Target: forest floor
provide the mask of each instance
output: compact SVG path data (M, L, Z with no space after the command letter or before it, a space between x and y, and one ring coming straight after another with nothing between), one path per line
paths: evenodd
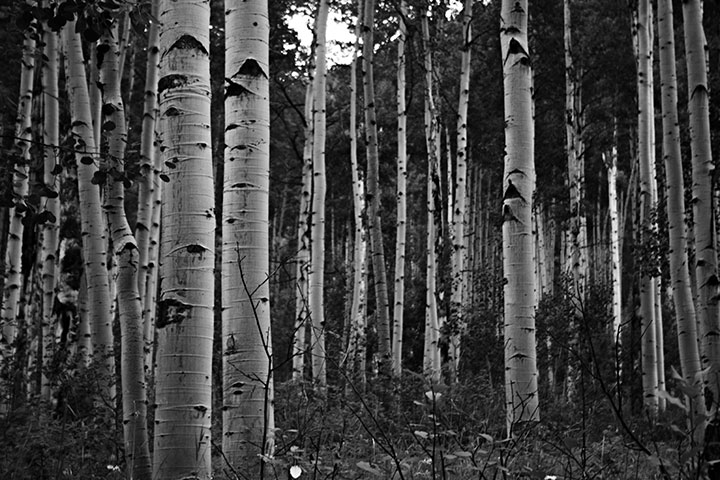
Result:
M381 398L373 392L386 389L370 384L361 392L354 385L317 395L308 384L277 384L275 403L275 454L267 460L263 479L287 479L299 472L301 479L545 479L674 479L707 478L697 466L700 454L688 441L681 409L671 405L660 421L650 422L641 414L615 413L629 411L629 407L613 408L609 398L592 385L573 395L573 401L557 398L541 403L541 422L516 427L511 437L507 435L503 386L493 385L484 377L467 378L452 386L429 387L419 375L410 373ZM94 415L81 379L76 379L64 402L64 413L41 414L41 407L31 403L0 420L0 478L16 480L35 479L125 479L119 423L117 419ZM225 464L216 440L213 453L214 479L245 478ZM213 438L221 438L219 415L215 414Z

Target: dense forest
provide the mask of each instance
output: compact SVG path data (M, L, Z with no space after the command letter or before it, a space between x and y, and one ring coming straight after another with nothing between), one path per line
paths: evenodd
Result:
M0 282L0 474L7 479L423 479L720 479L720 272L718 267L720 191L714 156L720 149L720 13L718 0L356 0L0 0L0 39L7 67L0 74ZM351 42L337 40L335 17L353 33ZM307 18L312 42L290 26Z

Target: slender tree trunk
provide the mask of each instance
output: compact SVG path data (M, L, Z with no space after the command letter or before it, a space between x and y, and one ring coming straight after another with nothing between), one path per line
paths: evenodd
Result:
M441 326L438 311L438 289L437 285L438 273L438 257L441 252L442 204L440 196L440 129L434 99L432 53L430 47L430 39L428 15L429 11L423 11L421 21L425 76L425 134L428 159L427 186L427 250L426 307L424 373L429 380L435 383L439 382L441 376L440 347L439 343Z
M452 334L449 347L451 360L450 368L454 378L457 379L459 365L461 337L466 328L463 309L464 300L463 295L467 252L465 248L466 216L467 150L467 114L469 102L472 30L471 26L472 14L472 0L465 0L462 22L463 42L461 50L461 70L459 94L457 126L457 142L454 205L452 209L453 240L452 253L451 310L451 326ZM448 189L452 188L449 183Z
M324 300L325 227L325 207L326 185L325 162L326 124L326 84L327 78L326 55L326 37L329 0L319 0L315 31L315 74L313 84L313 109L312 116L314 137L313 142L313 177L311 225L312 233L311 264L309 274L309 313L311 320L311 343L313 381L320 390L326 388L327 379L326 368Z
M407 9L405 0L401 0L399 19L399 24L397 80L397 105L398 119L397 138L398 146L397 169L397 206L395 262L394 297L393 333L392 340L392 369L394 377L399 378L402 374L402 351L404 319L405 261L407 213L407 179L408 173L407 138L406 84L405 74L406 66L405 46L407 38L407 27L406 23Z
M349 318L347 356L351 377L364 385L365 381L364 363L359 360L365 356L366 322L366 282L367 238L364 218L365 208L365 192L363 179L357 156L357 71L360 33L361 15L359 12L355 31L356 42L351 65L350 86L350 154L353 196L354 233L353 250L353 283L352 300ZM362 2L358 1L358 9L362 13ZM397 352L393 349L393 355Z
M310 266L311 237L310 222L313 159L313 122L312 118L313 92L311 80L306 89L305 108L306 125L302 172L302 183L299 210L298 227L298 242L296 258L296 311L293 335L293 381L299 381L303 379L305 362L305 353L307 349L306 339L308 312L308 273ZM313 69L309 68L311 76Z
M384 250L381 225L381 194L379 172L379 159L374 77L373 67L374 61L374 28L375 0L366 0L364 10L363 43L362 71L363 77L367 164L368 173L367 178L367 191L366 195L368 206L369 230L372 266L375 287L376 307L375 313L378 338L378 361L379 373L384 380L390 378L391 372L391 347L389 309L389 299L387 287Z
M503 62L504 82L505 135L506 151L503 187L503 263L506 282L504 288L506 395L507 420L508 432L519 422L539 421L538 387L536 362L534 309L537 286L533 265L534 243L531 228L532 205L535 188L534 144L534 124L532 116L532 74L530 62L527 25L528 19L528 2L524 0L515 1L503 0L501 15L501 42Z
M155 145L158 114L157 94L159 51L158 45L159 37L159 24L152 22L149 26L143 113L140 152L140 165L141 175L138 182L138 208L135 234L138 246L138 254L140 271L138 275L138 290L141 296L141 302L143 314L144 337L146 356L146 368L151 369L154 326L149 320L148 316L152 308L147 299L147 282L150 274L151 264L155 260L150 258L150 233L154 204L153 200L156 186L154 175L156 149ZM159 11L160 0L152 0L152 15L157 18Z
M199 480L211 478L211 414L215 235L213 172L211 145L209 46L210 7L208 2L179 0L161 3L159 104L160 108L160 150L167 169L168 186L163 194L163 233L161 243L161 259L159 313L156 324L158 340L157 350L155 431L153 479L160 480L192 477Z
M66 57L65 66L67 78L66 85L68 89L75 142L78 175L81 228L85 234L83 238L83 258L87 287L87 304L91 330L92 352L99 363L101 393L106 403L111 404L115 396L113 341L107 246L106 227L102 211L99 187L91 182L98 171L98 160L86 77L79 34L75 33L73 22L64 28L66 47Z
M253 1L227 0L225 4L226 51L225 128L225 161L223 194L222 271L223 333L223 452L229 463L255 478L264 478L264 456L272 456L274 433L272 358L269 290L269 182L270 160L270 119L268 57L269 26L266 0Z
M608 192L608 208L610 223L610 252L611 274L612 298L613 339L616 344L620 343L621 313L622 306L621 293L621 285L619 235L618 201L617 192L617 154L616 149L614 145L610 157L604 159L607 170Z
M13 170L12 181L12 192L15 202L9 213L10 220L5 263L5 279L0 317L2 328L2 355L7 361L13 357L18 329L17 317L19 312L23 281L21 260L23 248L24 217L28 209L27 200L29 192L29 182L31 155L30 150L32 139L32 112L35 63L35 32L28 30L24 34L19 97L16 123L14 159L10 161Z
M121 331L121 375L124 441L126 462L133 478L150 480L152 472L147 429L147 402L144 363L144 347L141 298L138 289L138 276L139 258L137 245L127 220L124 207L124 159L127 136L125 112L120 86L121 78L119 63L118 26L116 21L109 33L104 35L99 47L103 47L104 55L98 54L104 118L103 124L108 140L108 158L106 168L99 173L106 173L104 210L108 218L108 224L116 259L118 263L117 299Z
M641 242L650 242L649 234L655 229L651 216L653 204L652 184L654 180L654 157L652 149L652 130L650 124L653 120L653 113L650 109L651 88L649 79L652 74L652 53L650 13L649 0L640 0L638 4L637 26L638 44L637 58L638 66L638 103L639 107L638 128L638 140L640 195L640 222L642 226ZM645 406L652 417L657 416L659 405L656 337L655 300L655 284L652 269L642 262L640 276L640 294L642 327L641 347L642 363L643 391Z
M573 293L575 300L579 305L583 304L587 281L588 254L587 249L587 227L583 204L585 195L584 152L580 108L580 76L574 64L572 41L571 0L564 0L564 43L566 76L566 152L568 160L568 173L570 197L570 263L573 280Z
M51 395L50 381L46 376L52 357L53 333L53 308L56 296L55 290L58 283L59 261L58 263L60 204L60 178L56 169L59 164L58 150L59 146L59 97L58 76L59 72L58 55L58 34L49 30L45 24L43 32L44 54L47 59L42 66L43 123L44 165L42 208L44 207L42 231L42 251L41 255L42 267L43 297L42 325L40 331L39 352L43 367L41 390L41 399L49 403Z

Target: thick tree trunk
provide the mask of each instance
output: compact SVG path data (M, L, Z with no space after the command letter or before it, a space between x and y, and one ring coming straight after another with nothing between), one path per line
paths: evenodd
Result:
M188 0L161 3L159 104L160 108L160 148L169 181L163 195L163 232L161 244L161 259L159 313L156 324L158 341L157 350L155 435L153 479L162 480L192 477L201 480L211 478L211 415L215 241L213 170L211 144L209 45L210 3Z
M266 0L251 1L229 0L225 2L226 54L225 77L225 161L223 195L222 268L223 358L223 452L228 462L243 472L256 478L264 478L264 457L273 455L274 431L272 359L269 289L269 183L270 161L270 122L268 48L269 27Z
M528 20L528 2L524 0L517 1L503 0L501 15L501 40L504 80L505 137L506 151L503 187L503 260L505 283L504 291L506 394L507 424L509 433L518 422L539 421L538 385L536 361L534 312L537 283L533 266L534 260L534 245L531 222L533 197L535 190L534 142L534 125L532 115L532 74L529 53L527 24Z
M683 19L685 43L685 53L688 76L689 114L692 163L693 229L696 252L695 274L697 285L696 313L700 330L700 356L703 369L711 368L706 377L706 386L712 394L710 414L714 414L717 408L720 377L720 313L718 309L718 288L720 284L717 280L718 271L712 205L712 181L715 169L712 157L710 139L709 106L708 84L705 55L707 45L702 22L702 2L698 0L689 0L683 3ZM706 404L711 399L706 397Z

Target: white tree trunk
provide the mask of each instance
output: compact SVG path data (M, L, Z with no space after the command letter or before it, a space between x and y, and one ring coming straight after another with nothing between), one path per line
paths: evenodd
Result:
M440 321L438 312L437 263L440 241L441 229L442 203L440 199L440 131L434 99L432 53L429 46L430 41L428 11L423 11L421 15L422 40L424 57L425 77L425 134L428 159L427 184L427 240L426 295L426 315L424 345L424 376L434 383L440 382L441 375L440 348L439 342L440 336Z
M298 242L296 260L296 311L293 335L293 372L292 377L295 382L303 379L305 362L307 324L308 314L308 273L310 266L311 234L310 225L311 196L312 188L313 149L312 145L313 141L312 100L313 96L312 81L307 85L305 103L305 118L306 122L305 141L303 153L302 180L298 224Z
M710 138L708 83L705 56L707 47L702 20L702 0L688 0L683 3L683 21L685 42L685 54L688 77L688 104L692 162L693 229L695 249L695 277L697 286L696 311L699 328L700 358L703 369L709 369L705 379L705 386L712 395L706 397L706 406L710 402L709 415L714 416L717 410L720 378L720 313L718 309L718 266L713 217L712 184L715 168L712 157Z
M614 145L609 159L604 159L607 169L608 195L608 207L610 222L610 248L611 270L612 302L613 336L614 341L619 344L620 340L621 316L622 305L621 292L620 254L618 206L617 185L617 154L616 149Z
M325 206L326 186L325 163L326 123L326 84L327 78L326 55L326 36L329 7L329 0L319 0L315 31L315 73L313 85L313 107L312 116L314 137L313 142L313 174L311 227L312 233L311 264L309 274L309 313L311 321L311 336L312 370L313 381L319 389L325 389L327 380L326 364L324 302L325 225Z
M466 221L467 145L467 113L469 104L472 30L471 26L472 14L472 0L465 0L462 18L462 32L461 63L457 126L457 141L454 203L452 210L453 241L452 250L451 313L451 325L452 333L449 346L450 368L454 378L457 379L459 366L461 337L466 328L463 309L464 302L463 293L465 289L465 275L467 252L465 247ZM449 182L448 189L452 188Z
M127 134L124 104L121 93L121 74L119 66L120 48L118 44L118 26L116 22L110 31L104 35L101 44L106 50L99 62L104 118L103 123L108 141L107 164L102 172L106 173L104 210L107 216L118 268L117 287L117 299L121 331L121 370L123 430L126 462L130 469L132 478L150 480L152 471L147 430L147 402L144 364L144 347L141 298L138 289L138 276L139 258L137 245L127 220L124 207L124 159Z
M32 139L32 112L35 63L35 33L28 30L24 34L19 97L15 136L16 158L10 161L13 170L12 181L12 190L15 204L9 210L10 223L8 235L5 264L5 278L0 321L2 328L2 349L0 353L7 362L13 355L18 326L17 318L20 306L20 300L23 282L21 260L23 247L24 217L28 207L26 202L29 192L29 182L31 155L30 150Z
M539 421L539 413L534 311L537 283L534 271L534 245L531 222L533 197L535 190L534 144L534 125L532 115L532 74L530 62L527 25L528 17L528 2L524 0L517 1L503 0L501 15L501 40L504 80L505 137L506 151L503 187L503 262L506 283L504 287L506 402L508 433L517 422Z
M160 148L169 181L162 196L163 226L161 245L161 288L159 302L160 312L156 322L157 332L156 405L153 479L166 480L191 477L202 480L211 478L211 415L215 241L214 189L211 144L209 41L210 3L190 0L161 2L159 105L160 109Z
M680 366L683 377L688 384L695 386L697 394L691 397L691 413L688 417L695 432L693 437L698 441L702 439L702 430L703 422L696 423L698 416L704 414L705 410L699 381L701 368L698 346L696 317L690 278L685 231L685 213L684 188L680 134L677 106L677 91L676 62L673 19L673 9L671 0L658 0L658 37L660 49L660 71L662 90L663 148L666 176L666 189L668 224L670 273L677 327Z
M394 377L399 378L402 374L402 350L404 322L405 258L406 242L407 207L407 166L408 162L407 153L407 116L405 96L406 92L406 80L405 76L406 64L405 44L407 37L407 27L406 23L407 9L405 0L401 0L400 11L398 21L399 32L397 57L398 61L397 70L397 110L398 118L397 137L398 147L397 168L396 207L397 207L395 260L393 334L392 339L392 369Z
M370 240L372 267L374 278L376 305L375 311L378 339L378 349L379 373L385 380L391 376L391 337L389 313L389 298L387 288L387 279L381 221L381 196L379 172L379 161L377 119L375 102L374 67L374 24L375 0L366 0L364 10L362 71L363 77L367 164L367 186L368 224Z
M264 457L273 455L274 424L272 362L269 287L269 183L270 161L270 108L269 99L268 44L269 30L267 0L252 1L228 0L225 4L226 52L225 77L225 161L223 195L222 267L223 331L223 452L228 462L242 471L257 478L264 477Z
M115 396L113 340L107 246L106 228L101 205L99 187L91 182L98 169L98 162L86 76L79 34L75 33L73 24L69 24L64 30L66 49L66 84L70 100L71 114L73 121L73 134L75 139L79 189L79 200L82 230L86 233L83 239L83 258L87 287L87 302L91 331L92 352L100 365L101 394L106 402L111 403Z
M643 232L651 232L655 228L650 215L653 205L654 159L651 124L654 117L651 109L651 84L649 80L652 73L652 53L650 13L649 0L640 0L638 4L637 26L638 44L637 58L638 64L638 103L639 107L638 130L639 175L640 187L640 220ZM643 391L645 406L652 417L656 416L659 407L658 390L657 349L656 345L657 337L655 302L655 282L650 271L640 271L640 294L642 325L641 330L642 339L641 344ZM646 241L645 233L640 236L642 241Z
M42 261L43 307L40 352L42 356L43 372L41 388L41 399L49 403L51 395L51 387L49 379L45 375L52 359L53 331L52 327L55 290L58 283L59 262L58 254L59 247L60 193L60 178L56 169L59 163L59 98L58 77L59 73L58 52L58 34L50 31L46 25L43 32L44 54L47 59L42 66L44 170L43 181L44 185L42 206L46 212L42 229Z
M157 93L159 50L158 46L160 25L156 22L152 22L149 26L146 71L140 152L140 163L141 175L138 182L138 208L135 235L137 240L140 271L138 275L138 290L141 296L141 300L146 356L146 367L150 370L154 337L154 324L150 322L149 316L154 307L148 301L146 288L151 269L156 260L150 257L150 242L156 184L154 173L157 153L155 145L158 114ZM157 18L160 0L152 0L152 14ZM119 65L122 71L122 61Z

